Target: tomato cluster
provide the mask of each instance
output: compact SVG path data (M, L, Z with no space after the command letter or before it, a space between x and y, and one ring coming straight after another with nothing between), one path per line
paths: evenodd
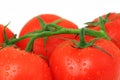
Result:
M37 16L34 17L25 24L22 28L19 34L18 39L15 35L7 26L1 25L0 26L0 80L120 80L120 35L119 37L120 31L120 14L118 13L110 13L102 16L93 20L92 22L88 22L86 27L79 29L78 26L69 20L63 18L57 15L53 14L41 14Z

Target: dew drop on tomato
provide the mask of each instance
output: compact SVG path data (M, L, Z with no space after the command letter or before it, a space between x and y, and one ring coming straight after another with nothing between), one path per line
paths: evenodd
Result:
M9 76L9 72L5 72L5 76L8 77Z
M86 66L87 64L88 63L83 63L83 66Z
M5 71L10 70L10 66L6 66L5 68L7 70Z

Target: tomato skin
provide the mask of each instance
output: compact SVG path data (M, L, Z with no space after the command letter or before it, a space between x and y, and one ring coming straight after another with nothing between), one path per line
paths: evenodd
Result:
M48 38L48 39L46 43L46 49L44 46L44 40L43 38L39 38L35 40L33 48L33 52L37 54L42 54L48 57L49 58L51 54L55 47L61 43L62 42L66 40L62 39L63 38L67 38L72 39L76 36L73 34L58 34L60 35L56 35L49 37ZM34 17L26 23L23 27L21 31L19 36L21 37L22 36L28 33L36 30L40 30L41 28L41 26L37 18L35 17ZM55 21L56 20L61 19L61 17L57 15L51 14L42 14L38 16L45 21L47 23L51 23ZM58 25L65 28L78 28L77 25L76 25L70 21L69 21L65 19L60 22L56 24ZM26 46L29 40L30 39L27 39L23 40L17 43L17 46L21 48L21 49L25 49Z
M0 24L0 44L4 42L4 25ZM6 31L7 38L9 39L14 36L14 33L8 28L7 27L5 31Z
M41 58L40 57L35 55L31 53L31 54L24 51L22 51L18 49L16 49L12 47L7 47L5 48L0 50L0 80L52 80L51 71L50 73L50 68L49 68L47 63Z
M53 77L54 75L54 80L120 80L119 78L120 74L120 68L119 70L120 64L120 52L119 48L110 41L104 40L102 39L97 41L94 43L112 55L112 57L108 55L100 50L99 50L94 47L90 47L82 49L74 48L70 45L73 45L73 43L69 42L70 41L64 42L57 47L52 54L50 60L50 66L52 71Z

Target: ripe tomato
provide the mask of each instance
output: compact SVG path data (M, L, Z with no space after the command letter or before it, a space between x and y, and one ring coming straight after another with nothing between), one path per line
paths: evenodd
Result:
M35 40L33 47L33 52L37 54L43 54L49 58L52 52L57 45L66 40L62 38L67 38L72 39L76 36L73 34L60 34L58 35L57 35L49 37L48 38L46 43L46 47L44 47L44 40L43 38L39 38ZM40 30L41 28L41 26L37 18L35 17L34 17L24 25L21 31L19 36L21 37L22 36L28 33L36 30ZM61 19L61 17L57 15L51 14L42 14L38 16L40 17L40 18L44 20L45 23L51 23L59 19ZM56 24L58 25L65 28L78 28L77 25L76 25L70 21L69 21L65 19L61 21ZM17 43L17 46L21 48L21 49L25 49L26 46L29 40L30 39L27 39L23 40Z
M4 25L0 24L0 44L4 43ZM13 33L10 29L6 28L6 29L6 34L8 39L9 39L15 35Z
M50 65L52 73L54 77L54 80L120 80L119 75L120 77L120 51L119 49L113 42L102 39L95 41L95 45L99 47L99 49L93 46L85 48L75 48L70 45L75 45L72 42L68 41L63 42L63 43L58 46L57 47L52 54L50 58Z
M11 47L7 47L0 50L0 80L52 80L51 73L47 63L41 58L40 57L36 55L31 53L31 54L21 50Z
M110 15L108 17L108 22L105 23L105 28L108 35L115 44L120 48L120 35L119 37L120 31L119 32L120 28L120 14L118 13L110 13ZM94 26L88 25L88 28L95 30L100 30L99 24L98 26ZM93 20L93 22L98 21L98 17L97 19ZM106 15L103 15L103 17L106 17Z

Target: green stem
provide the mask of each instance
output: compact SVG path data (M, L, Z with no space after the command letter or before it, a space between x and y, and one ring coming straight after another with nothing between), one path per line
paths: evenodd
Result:
M99 31L105 35L103 36L107 38L106 39L110 40L109 35L108 37L104 24L105 26L105 23L102 17L99 17L99 22L100 28L101 30Z
M85 31L84 29L86 28L82 28L80 34L80 44L79 45L83 47L87 45L86 44L84 37L85 33Z
M59 19L52 23L48 24L45 23L44 20L40 19L42 18L37 17L37 18L39 21L42 28L41 30L37 30L33 32L31 32L23 36L18 38L14 38L10 40L7 40L7 38L8 37L4 36L5 42L6 45L15 44L15 43L20 41L21 40L28 38L31 40L29 41L27 46L25 50L27 51L31 51L31 50L33 46L33 42L34 44L35 39L43 37L44 39L45 45L46 43L48 35L49 36L55 35L58 34L80 34L80 37L83 37L81 38L80 39L80 43L81 47L91 46L89 45L93 44L96 39L88 43L85 42L84 37L84 33L87 35L92 36L96 38L103 38L109 40L109 38L106 32L105 27L104 25L105 21L102 17L99 18L99 22L98 22L100 26L100 29L102 30L98 31L87 28L77 29L64 28L56 24L62 20L63 19ZM4 29L4 34L7 35L6 34ZM106 18L107 20L107 17Z
M36 38L37 37L33 37L33 39L32 37L28 43L27 47L26 47L25 51L30 52L33 46L34 41Z
M105 34L99 31L92 30L88 28L85 28L85 34L91 36L99 38L104 38L108 40L108 38L106 38Z
M66 28L62 28L56 31L43 31L37 32L29 33L23 36L16 39L13 39L9 41L10 44L14 44L19 41L24 39L29 38L36 37L37 38L50 36L58 34L79 34L81 30L82 29L70 29ZM107 37L103 35L106 35L101 32L93 30L86 28L85 27L85 31L87 35L96 37L101 38L101 37L107 39L109 38L105 38Z

